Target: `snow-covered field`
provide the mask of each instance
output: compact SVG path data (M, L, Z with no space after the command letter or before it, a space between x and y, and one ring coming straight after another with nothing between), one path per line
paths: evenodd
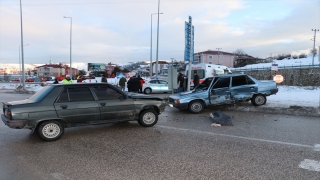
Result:
M286 86L279 86L279 91L276 95L272 95L267 97L267 102L266 106L275 107L284 107L297 106L316 107L320 107L320 87L314 87ZM18 83L14 84L12 83L0 83L0 90L13 90L17 88L20 84ZM28 82L25 86L28 91L34 91L36 92L43 88L40 84L28 84Z

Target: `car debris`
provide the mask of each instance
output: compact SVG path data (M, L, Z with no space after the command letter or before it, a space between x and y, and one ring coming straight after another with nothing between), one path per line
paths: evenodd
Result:
M212 119L213 124L210 125L214 127L223 126L229 126L227 125L233 126L232 119L231 121L231 116L229 116L225 114L220 110L217 111L210 114L210 118Z

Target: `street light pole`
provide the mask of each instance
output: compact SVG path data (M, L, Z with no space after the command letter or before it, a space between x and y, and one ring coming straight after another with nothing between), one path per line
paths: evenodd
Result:
M156 58L156 80L158 77L158 54L159 40L159 17L160 13L159 15L160 4L160 0L158 0L158 14L157 12L158 16L157 31L157 43Z
M220 58L219 60L220 57L219 50L223 48L216 48L218 51L218 64L220 64Z
M20 1L20 14L21 30L21 47L22 63L22 80L23 86L22 90L25 91L25 77L24 62L24 57L23 42L23 33L22 18L22 7L21 0Z
M313 52L312 65L314 65L314 61L315 51L314 53L315 49L315 45L316 35L316 31L319 31L319 28L318 30L316 29L312 29L313 32L314 30L314 40L313 38L314 43L313 48Z
M71 80L73 76L72 75L72 17L68 17L64 16L64 18L70 18L71 22L70 20L71 23L70 26L70 71L69 73L70 75Z
M21 68L20 57L20 53L21 49L20 51L21 47L20 49L21 45L20 44L19 49L19 67L20 81L20 86L21 84L21 70L22 72ZM28 46L29 44L25 45L22 46Z
M150 51L150 76L152 76L153 72L152 74L153 69L152 60L152 15L158 14L158 13L154 13L152 14L151 15L151 36ZM164 13L159 13L161 14L162 14Z

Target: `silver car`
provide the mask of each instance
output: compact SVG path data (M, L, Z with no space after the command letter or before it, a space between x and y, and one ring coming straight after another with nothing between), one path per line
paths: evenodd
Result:
M143 86L142 90L145 94L156 93L163 93L172 92L172 89L168 87L168 82L164 80L160 80L156 79L158 80L150 80L150 81L143 84Z
M256 106L264 105L267 101L266 96L269 96L278 92L278 89L275 81L270 80L264 81L260 81L248 75L242 74L234 74L232 75L222 75L214 77L207 78L200 84L191 91L176 94L169 96L169 104L171 107L175 107L179 109L187 109L193 113L198 113L202 112L205 107L212 105L233 104L237 102L243 101L247 101L251 100L251 103Z

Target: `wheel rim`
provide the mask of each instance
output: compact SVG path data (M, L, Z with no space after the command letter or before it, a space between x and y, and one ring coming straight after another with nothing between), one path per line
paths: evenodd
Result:
M43 137L49 138L53 138L57 137L60 133L60 128L57 124L53 123L48 123L50 124L47 124L43 127L42 132L42 134L45 136Z
M151 92L151 88L150 90L149 88L145 90L146 94L150 94Z
M192 103L191 106L191 110L194 112L200 112L202 109L202 104L198 102L194 103Z
M156 118L155 114L150 112L149 112L143 115L143 122L146 124L153 124L151 123L155 122Z
M257 96L255 99L255 103L259 105L260 105L264 104L265 100L266 99L262 96Z

